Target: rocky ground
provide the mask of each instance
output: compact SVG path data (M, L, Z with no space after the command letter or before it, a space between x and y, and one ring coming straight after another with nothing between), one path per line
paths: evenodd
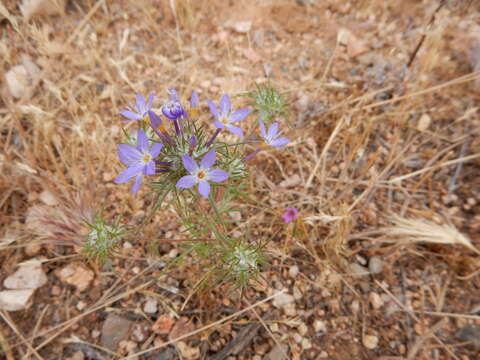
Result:
M480 47L479 4L474 1L237 1L115 1L7 0L0 5L1 98L0 103L0 359L232 359L367 359L390 360L435 359L477 359L480 355L480 140L480 76ZM285 151L260 153L253 161L249 182L252 199L270 205L270 211L260 211L246 202L236 204L240 212L231 213L231 233L250 233L252 238L271 239L266 246L268 258L259 278L241 292L225 282L198 288L204 269L200 259L188 254L178 266L170 266L187 248L170 241L182 237L177 216L168 205L139 229L153 201L145 188L135 197L128 193L127 185L113 184L119 168L115 147L122 136L120 110L139 93L158 92L159 102L166 99L166 88L175 86L182 95L197 89L202 99L217 99L227 91L239 106L247 104L244 94L267 82L281 92L289 104L287 135L293 140ZM137 230L126 235L111 262L105 266L85 260L81 250L88 228L82 219L101 208L108 220L120 215L122 222ZM299 220L287 225L281 219L282 210L289 205L299 209ZM254 119L246 127L254 128Z

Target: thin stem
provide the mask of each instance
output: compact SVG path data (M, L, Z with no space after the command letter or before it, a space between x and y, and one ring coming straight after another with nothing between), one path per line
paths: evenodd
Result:
M216 138L220 132L221 130L221 128L217 128L217 129L211 138L205 145L207 147L209 147L213 142Z
M179 125L177 119L175 119L174 121L173 119L176 135L179 136L180 136L181 132L180 131Z

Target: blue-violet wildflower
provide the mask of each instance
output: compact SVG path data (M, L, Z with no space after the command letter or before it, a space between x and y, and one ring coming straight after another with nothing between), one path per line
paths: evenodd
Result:
M211 101L207 100L207 102L213 115L215 119L215 125L217 129L227 128L230 131L236 135L243 136L243 132L242 129L234 125L233 124L241 121L248 116L251 110L247 109L242 109L232 112L230 99L228 95L224 94L221 98L220 103L220 109L218 110L215 104Z
M136 105L134 106L130 103L130 110L123 110L118 113L120 114L128 119L126 122L133 120L144 120L148 115L148 113L152 106L155 95L154 93L150 93L149 97L147 102L145 102L145 98L140 94L136 94Z
M138 191L143 179L143 175L151 175L155 174L155 163L154 159L158 156L163 146L161 143L154 143L150 149L148 142L149 140L145 132L139 128L137 136L137 146L133 146L125 144L120 144L118 147L118 153L120 160L127 168L115 179L115 183L123 183L135 179L134 183L131 190L134 194Z
M284 148L286 144L290 142L290 139L286 138L279 138L281 135L281 131L279 131L279 123L273 123L269 128L267 132L265 125L262 120L259 120L260 130L266 144L273 147L280 149Z
M198 184L198 191L203 197L208 198L210 191L210 185L208 181L219 182L226 180L229 176L228 173L220 169L211 169L216 160L216 153L214 149L205 154L200 163L199 167L194 159L187 155L182 155L182 160L184 167L190 174L182 177L177 181L176 187L181 188L190 188L197 184Z
M181 117L186 117L186 113L180 101L176 91L175 89L169 89L168 91L170 95L170 100L162 106L162 113L169 119L174 121Z

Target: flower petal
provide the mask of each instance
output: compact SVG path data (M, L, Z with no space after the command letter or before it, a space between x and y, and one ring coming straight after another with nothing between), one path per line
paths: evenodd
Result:
M290 142L290 139L286 138L279 138L281 139L277 139L271 142L270 145L277 148L282 149L284 148L286 144Z
M185 169L189 172L192 173L198 170L198 166L194 159L187 155L183 155L182 157L182 161Z
M267 137L270 139L272 139L276 137L278 133L279 123L272 123L268 130Z
M119 176L118 174L117 178L113 181L118 184L130 181L133 177L137 175L142 173L144 166L142 165L138 165L134 166L132 166L125 169Z
M225 125L219 121L217 119L216 121L215 119L214 124L217 129L221 129L225 127Z
M192 93L190 103L190 107L193 108L197 108L199 104L199 100L198 95L196 91L192 91Z
M143 180L143 176L141 175L137 175L135 179L135 181L133 185L132 184L131 192L134 194L136 194L139 189L140 185L141 185Z
M240 128L236 126L232 125L226 125L227 129L231 131L234 134L239 136L243 136L243 130Z
M217 182L221 182L227 179L228 179L229 175L228 173L220 169L213 169L208 172L208 178L210 181Z
M155 174L155 161L149 161L144 167L143 173L146 175L151 175Z
M123 110L119 112L119 114L131 120L142 120L142 117L136 113L133 112L129 110Z
M227 94L225 94L221 97L220 102L220 113L221 117L227 117L231 110L231 105L229 97Z
M141 153L134 147L130 145L125 144L122 144L118 145L118 153L120 160L124 165L129 166L130 166L136 162L140 159L141 159Z
M210 191L210 184L206 181L200 181L199 184L198 188L199 192L203 197L208 198Z
M261 120L259 120L259 124L261 133L264 139L265 137L266 139L267 135L265 125L263 121Z
M219 116L218 111L216 106L212 101L208 100L207 99L207 103L209 107L212 114L217 121L219 118Z
M154 112L150 110L148 112L152 126L156 129L159 127L162 123L161 117Z
M251 110L247 109L240 109L242 110L237 110L230 115L229 120L230 123L235 123L241 121L245 118L250 114Z
M136 101L137 109L139 112L141 116L145 110L145 100L142 94L136 94Z
M201 161L201 168L205 170L211 168L215 162L216 160L216 154L215 150L211 150L205 154Z
M176 187L181 188L190 188L196 184L196 180L194 176L190 175L186 175L188 176L182 176L184 177L180 178L176 184Z
M153 93L150 93L147 104L146 103L146 107L145 111L147 111L152 107L154 98L155 97L155 93L151 92Z
M145 132L141 129L139 129L137 135L137 149L141 151L148 151L148 138Z
M153 157L151 158L156 158L159 154L163 147L163 144L161 143L154 143L151 148L150 153L150 155Z

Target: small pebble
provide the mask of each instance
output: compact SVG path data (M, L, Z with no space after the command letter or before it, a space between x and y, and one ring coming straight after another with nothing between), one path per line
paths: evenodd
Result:
M327 330L327 328L325 322L321 320L315 320L313 325L314 327L315 332L326 332Z
M153 314L157 312L157 309L158 303L156 299L151 297L147 297L147 300L144 305L143 309L145 313L149 314Z
M368 266L369 271L373 274L378 274L382 272L383 268L383 263L381 259L379 257L373 256L370 260Z
M380 296L380 295L374 292L371 292L369 295L369 300L373 308L376 310L380 309L383 305L384 304L383 300Z
M299 270L298 266L294 265L290 267L289 272L289 276L293 278L294 278L298 275L299 271Z
M76 306L77 310L81 311L85 309L87 305L85 302L80 300L77 304Z
M378 345L378 337L373 335L365 335L363 338L363 345L368 349L375 349Z

